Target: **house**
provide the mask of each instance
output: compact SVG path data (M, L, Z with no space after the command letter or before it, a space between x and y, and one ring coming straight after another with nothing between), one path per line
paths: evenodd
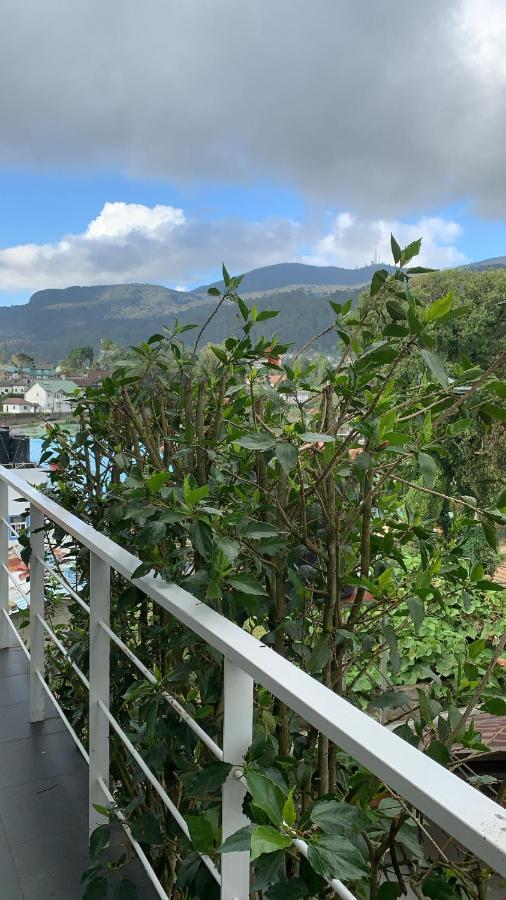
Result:
M58 377L54 367L49 363L44 362L39 365L33 365L22 367L17 367L11 364L2 367L4 372L9 377L15 378L22 375L31 379L38 379L43 378L45 379Z
M18 399L14 397L10 397L4 401L2 405L2 409L3 413L13 414L28 413L32 413L36 412L36 408L34 404L29 402L22 398Z
M90 369L84 374L81 373L68 375L69 377L78 387L91 387L99 385L109 373L107 371L100 369Z
M62 413L71 412L73 407L73 401L70 396L78 387L74 381L61 379L54 380L39 380L34 382L25 393L25 401L35 406L37 412L52 413Z
M0 396L13 396L15 395L23 397L25 392L28 387L28 382L0 381Z

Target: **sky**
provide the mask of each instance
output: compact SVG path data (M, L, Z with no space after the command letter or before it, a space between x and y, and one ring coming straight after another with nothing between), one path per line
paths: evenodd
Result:
M79 284L149 282L187 289L216 279L223 260L234 274L277 262L295 261L349 267L367 265L375 255L388 262L391 230L402 244L422 236L420 263L441 268L506 253L506 17L502 0L293 0L159 0L71 3L66 0L3 0L0 54L0 304L25 303L35 290Z

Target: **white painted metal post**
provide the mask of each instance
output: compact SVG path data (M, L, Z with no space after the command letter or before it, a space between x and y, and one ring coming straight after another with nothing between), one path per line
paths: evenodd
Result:
M224 840L240 828L250 824L241 810L246 790L244 783L239 778L244 756L252 742L253 712L253 696L254 680L240 668L225 657L224 662L224 709L223 746L224 760L234 765L223 787L222 796L222 839ZM221 854L221 900L248 900L250 893L250 851Z
M44 515L34 505L30 503L30 545L31 549L30 564L30 722L36 722L44 719L45 711L45 692L42 684L38 677L37 672L44 678L45 662L45 638L43 626L37 615L44 619L44 568L40 560L44 560Z
M110 570L108 565L92 551L90 557L90 580L89 687L89 833L109 820L94 809L93 804L105 805L106 801L98 779L101 778L105 784L109 786L109 723L98 704L99 699L109 710L109 686L110 672L109 667L110 645L109 637L99 623L101 619L108 627L110 623Z
M0 480L0 649L10 647L11 637L9 624L4 614L9 612L9 581L7 572L8 562L9 540L9 531L6 524L3 520L8 521L8 485L2 480Z

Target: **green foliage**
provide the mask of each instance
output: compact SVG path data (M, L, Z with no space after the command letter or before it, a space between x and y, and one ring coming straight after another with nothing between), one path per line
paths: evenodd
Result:
M50 495L142 559L136 577L151 571L186 589L352 703L378 717L404 706L411 719L398 727L398 734L445 764L452 764L456 726L461 744L479 754L483 746L471 723L461 722L459 710L472 700L488 667L504 613L504 595L491 589L475 533L491 538L506 518L498 494L484 503L470 492L452 491L451 449L467 431L483 439L491 425L490 405L504 406L497 379L447 361L438 345L439 333L464 321L453 315L459 303L447 290L421 303L404 267L418 250L416 242L404 249L393 243L396 269L376 273L370 292L357 305L332 301L332 337L339 359L324 366L293 354L279 361L288 346L259 328L267 310L249 306L237 293L241 281L224 270L224 286L214 293L208 329L191 330L180 324L134 347L100 387L86 389L76 412L80 427L74 442L56 425L45 444L59 466L52 474ZM293 886L292 896L325 896L325 878L340 877L362 898L374 893L385 876L394 887L380 887L384 897L394 896L399 870L390 861L398 852L409 878L419 883L428 869L412 809L402 807L379 781L257 685L255 696L255 734L243 771L248 790L244 810L252 825L225 840L222 851L250 850L256 888L276 898ZM111 647L111 703L121 725L185 816L194 848L215 858L220 848L220 793L231 766L210 760L207 749L166 701L167 692L219 743L223 719L222 657L133 586L113 578L112 626L153 673L155 684L140 678L117 647ZM210 877L113 734L110 747L118 802L166 887L175 896L214 897ZM51 658L52 686L79 733L86 738L86 704L57 657ZM81 607L71 606L71 619L62 636L77 663L86 670L87 626ZM504 688L504 672L496 667L486 682L485 703L496 710ZM235 323L225 340L201 351L200 342L231 317ZM437 527L433 508L412 503L419 494L444 506L445 528ZM87 559L77 554L77 568L84 597L89 589ZM308 858L295 863L297 839L308 844ZM476 389L467 396L455 390L473 379ZM465 877L471 886L478 870L474 865Z

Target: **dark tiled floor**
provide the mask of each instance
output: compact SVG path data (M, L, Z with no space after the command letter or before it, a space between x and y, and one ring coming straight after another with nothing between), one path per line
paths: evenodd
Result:
M20 649L0 650L0 900L79 900L82 896L81 875L89 865L87 827L87 767L56 711L47 699L47 717L44 722L33 724L29 722L28 660ZM151 900L156 895L137 865L127 874L137 883L140 900ZM124 835L115 834L113 858L117 858L122 850Z

